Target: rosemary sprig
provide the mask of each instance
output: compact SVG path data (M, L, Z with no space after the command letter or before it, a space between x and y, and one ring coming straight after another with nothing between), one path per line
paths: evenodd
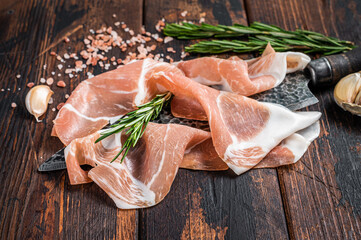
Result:
M288 31L273 25L269 25L258 22L253 22L250 26L246 26L238 24L232 26L218 25L216 26L204 23L200 25L196 25L191 23L171 24L167 24L163 31L165 35L176 37L180 39L197 39L213 37L220 38L235 38L244 37L249 40L224 40L202 41L186 48L187 52L208 53L236 52L249 52L258 51L262 52L269 41L276 51L283 51L296 50L308 53L320 53L326 55L347 51L355 47L353 43L349 41L345 41L323 35L319 33L305 30Z
M123 151L124 153L120 163L122 163L130 148L135 146L140 138L141 138L149 122L157 118L164 105L166 105L170 100L172 95L169 91L168 93L158 95L149 102L139 106L137 110L132 111L125 115L113 124L107 129L101 132L101 136L94 142L96 143L112 135L120 132L125 130L128 137L119 153L113 158L111 162L115 161Z

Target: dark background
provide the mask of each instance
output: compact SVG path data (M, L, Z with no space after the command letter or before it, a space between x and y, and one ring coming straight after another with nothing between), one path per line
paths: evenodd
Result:
M56 138L50 137L52 122L58 112L48 111L42 123L36 123L24 107L24 100L27 92L26 83L31 82L38 84L41 77L49 77L59 63L49 54L51 50L63 54L70 51L78 52L84 48L82 41L88 34L90 28L95 30L104 25L112 26L116 21L123 21L137 33L143 24L151 32L156 33L154 26L163 16L167 22L181 21L180 13L187 9L188 13L187 20L199 20L199 12L206 12L206 22L213 24L249 23L256 21L272 24L291 30L301 28L315 31L361 44L361 1L337 0L233 0L227 1L183 0L172 1L152 0L113 1L109 0L67 1L63 0L45 1L28 0L18 1L0 0L0 88L4 89L0 94L0 239L9 239L206 239L358 239L361 233L361 175L360 171L361 149L361 118L352 115L337 107L332 98L332 89L314 90L320 102L306 110L316 110L322 112L320 137L313 142L303 158L296 164L276 169L252 170L238 177L226 172L204 172L180 170L167 197L158 205L148 209L120 211L105 193L95 183L77 186L70 185L65 171L43 174L37 173L37 166L63 146ZM55 81L63 80L68 84L64 90L54 86L54 102L50 108L65 100L64 95L71 92L87 76L83 73L76 78L54 77ZM175 40L166 45L178 50L173 57L177 62L182 47L188 43ZM88 69L96 74L105 71L97 67ZM66 44L62 39L68 34L71 41ZM165 52L166 47L159 45L157 52ZM12 102L18 104L16 108L11 107ZM47 63L47 70L42 68Z

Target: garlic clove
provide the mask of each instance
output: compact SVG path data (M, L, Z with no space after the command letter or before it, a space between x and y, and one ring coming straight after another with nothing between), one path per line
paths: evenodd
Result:
M339 106L345 110L349 111L354 114L357 115L361 116L361 72L358 72L351 74L341 79L335 87L334 92L334 98L336 102Z
M42 121L38 118L43 115L46 111L48 106L49 101L51 97L54 92L48 87L50 86L42 85L38 85L38 86L31 88L31 89L26 96L25 101L27 110L36 118L37 122L41 122Z
M356 104L348 103L343 103L341 107L345 110L346 110L350 112L355 115L360 116L361 116L361 106Z
M355 104L360 105L361 105L361 90L360 90L357 95L354 101Z

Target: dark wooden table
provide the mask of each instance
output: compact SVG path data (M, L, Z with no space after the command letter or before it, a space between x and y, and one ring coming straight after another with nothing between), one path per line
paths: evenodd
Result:
M36 123L26 110L24 104L28 82L39 83L40 77L49 77L56 67L57 61L49 54L50 50L60 53L67 51L80 51L83 47L81 41L91 29L97 29L102 25L112 25L115 21L111 14L116 13L116 20L126 22L130 28L138 31L142 25L154 33L154 25L163 17L169 22L181 20L180 13L186 9L189 13L187 20L199 20L199 12L206 12L206 22L214 24L250 23L256 21L278 25L290 30L300 28L312 30L361 44L361 2L357 0L302 0L231 0L193 1L137 0L94 0L82 1L0 0L0 89L4 89L0 94L0 239L217 239L361 239L361 118L353 116L337 107L332 98L332 88L315 91L320 103L307 109L322 112L320 137L313 143L300 161L293 165L276 169L252 170L236 178L227 172L205 172L180 170L167 197L157 206L147 209L126 211L117 209L108 196L95 183L71 187L65 170L44 175L37 172L37 167L63 145L55 138L49 137L56 112L48 111L42 123ZM54 76L54 80L63 80L68 84L65 89L54 87L54 102L50 108L65 100L64 95L71 92L81 80L86 78L85 74L80 74L76 79ZM187 42L174 41L169 44L179 52ZM71 42L66 44L62 38L69 35ZM92 69L96 75L103 71L98 67ZM164 52L165 48L160 47L157 52ZM18 104L16 108L11 107L12 102Z

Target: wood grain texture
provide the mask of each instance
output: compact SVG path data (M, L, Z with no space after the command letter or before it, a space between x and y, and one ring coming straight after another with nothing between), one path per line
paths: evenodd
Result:
M41 77L54 77L55 81L64 80L67 84L67 88L61 89L53 85L54 93L54 102L49 108L56 107L58 103L65 101L65 94L71 92L81 80L88 78L83 74L79 74L76 78L70 79L64 76L58 77L54 57L49 55L50 49L60 54L72 51L76 52L82 49L82 40L91 28L96 29L104 24L109 25L114 23L113 12L120 16L118 21L129 21L128 26L136 30L140 29L142 22L142 1L72 1L17 1L10 4L1 4L0 15L1 22L0 27L0 89L5 89L0 94L0 144L1 148L0 157L0 239L113 239L135 239L137 232L137 214L135 210L127 211L117 210L113 202L96 184L70 186L65 171L41 174L36 170L40 164L63 146L57 139L49 136L56 113L49 109L42 123L36 123L26 110L24 104L25 95L28 91L26 84L31 81L38 84ZM63 40L68 35L72 42L66 44ZM94 73L100 73L103 69L95 68ZM10 108L13 101L19 106ZM50 73L56 71L55 77ZM15 78L19 73L21 78Z
M214 24L248 23L254 21L276 24L292 30L298 27L317 31L361 44L361 5L359 1L323 0L272 0L268 1L254 0L214 0L210 1L198 0L185 1L145 0L122 1L106 0L58 0L50 1L30 0L0 1L0 90L0 127L0 239L227 239L358 239L360 235L361 197L360 170L361 148L360 119L338 108L332 98L332 88L315 92L321 103L308 109L323 112L321 123L322 131L320 137L311 147L298 164L276 170L271 169L253 170L237 177L231 172L205 172L180 170L168 196L158 205L149 209L124 211L117 209L111 199L95 184L70 186L65 170L42 175L35 170L43 161L63 145L55 138L49 137L55 113L49 109L42 123L36 123L24 108L24 99L27 92L26 83L31 82L38 84L41 77L50 77L58 63L49 54L50 50L63 54L70 51L77 52L83 48L82 41L90 29L96 29L103 25L111 25L116 21L123 21L137 32L142 24L155 34L154 26L162 17L171 22L184 20L179 13L188 10L187 20L199 20L200 12L206 12L206 22ZM50 108L65 100L65 94L71 92L80 81L87 78L83 72L73 79L64 76L58 77L56 69L55 81L64 80L67 84L66 89L55 88L54 102ZM178 60L182 48L190 42L175 40L157 49L158 53L165 53L167 47L173 47L178 53L168 55ZM86 69L96 74L103 72L100 67ZM71 39L70 44L63 41L65 35ZM13 101L19 106L10 108ZM123 54L115 51L115 56Z
M358 239L361 235L361 193L361 154L360 150L361 134L361 122L359 117L353 116L339 108L333 100L331 88L319 90L314 90L320 103L308 109L322 112L321 125L321 135L311 146L303 158L296 164L286 167L279 168L278 172L287 214L287 221L291 238L300 239ZM265 2L266 1L247 1L249 21L260 21L271 24L275 24L290 30L301 28L316 31L343 39L354 41L358 46L361 42L361 1L298 1L294 0L284 1L273 0ZM251 6L263 4L263 8L255 8Z
M177 175L170 192L164 200L156 206L149 209L140 210L140 221L139 238L144 239L287 239L288 235L276 171L272 169L251 171L236 177L231 171L225 172L205 172L185 170L181 169ZM243 1L156 1L146 1L145 10L145 27L155 33L154 26L163 16L167 22L177 22L185 20L199 21L201 12L206 12L206 22L213 24L231 24L235 22L247 24ZM175 61L179 61L180 52L189 41L174 40L157 50L164 53L169 45L178 52L172 55ZM187 16L182 17L180 13L188 10Z

